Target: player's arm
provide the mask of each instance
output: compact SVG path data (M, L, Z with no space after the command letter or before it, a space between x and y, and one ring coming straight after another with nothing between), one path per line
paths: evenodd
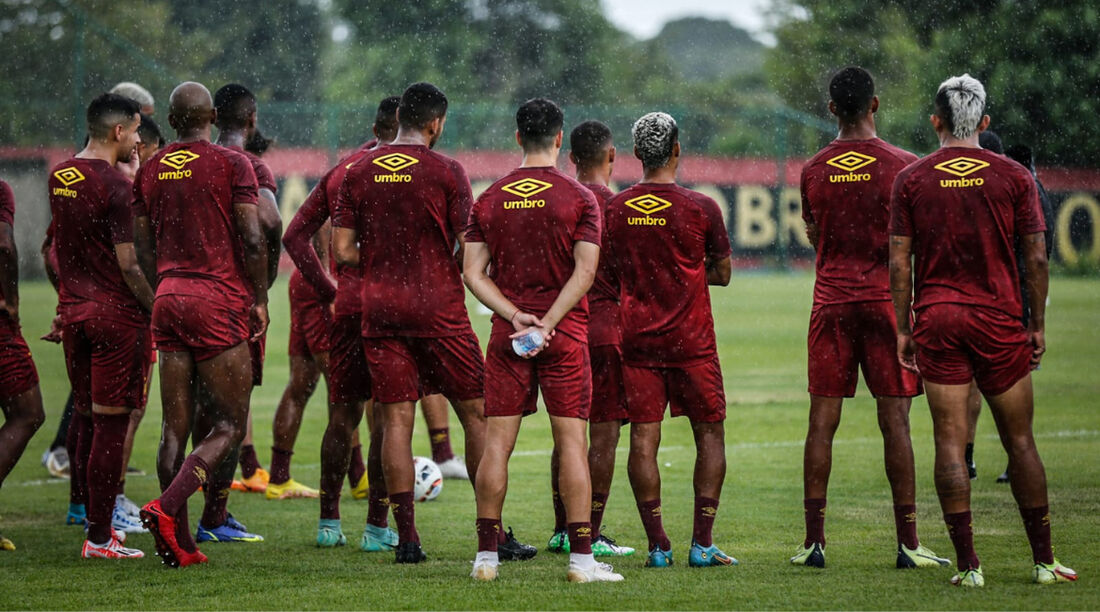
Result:
M814 249L816 251L818 247L818 243L820 235L820 231L818 227L815 223L806 223L805 225L807 238Z
M719 259L712 259L708 258L706 262L706 280L709 285L724 286L728 286L731 279L732 262L730 257L729 256Z
M304 278L317 292L322 299L329 303L335 299L336 287L325 271L324 263L319 256L317 251L311 244L311 238L326 225L327 209L323 202L323 183L319 183L295 215L282 239L287 252Z
M134 243L133 242L115 244L115 252L117 261L124 280L131 291L140 304L146 311L151 312L155 295L151 286L139 263Z
M573 248L574 264L574 270L551 306L542 319L543 324L549 333L553 332L557 325L577 304L590 288L594 280L599 259L600 249L598 245L587 241L576 241Z
M1022 240L1024 251L1025 270L1030 312L1028 333L1033 347L1031 362L1033 368L1037 367L1045 350L1045 308L1048 291L1049 267L1044 234L1040 232L1023 236Z
M12 226L5 222L0 222L0 290L3 294L0 298L0 307L14 322L18 323L19 319L18 266L18 254Z
M891 293L895 311L897 330L897 350L899 361L904 368L916 372L915 351L910 323L910 316L912 301L912 267L911 258L912 238L907 236L891 235L889 247L889 261Z
M135 256L146 280L154 289L157 285L155 244L152 230L148 216L136 216L134 220L134 243Z
M46 274L49 281L56 291L60 291L60 283L58 273L54 266L53 258L51 256L51 252L53 245L53 240L52 231L48 231L40 249L41 254Z
M545 331L543 323L536 315L522 311L509 300L489 276L488 271L491 261L491 254L486 243L478 241L465 241L463 260L463 281L479 301L498 315L512 324L515 332L511 337L518 337L534 329ZM529 358L535 356L546 347L553 330L544 334L544 344L523 356Z
M278 209L274 193L269 189L261 187L258 192L257 208L259 223L265 243L267 257L267 281L269 287L274 283L278 272L278 267L281 251L282 221Z
M266 246L263 233L261 229L256 205L249 203L234 203L234 221L243 245L247 275L252 287L255 301L252 311L253 319L253 339L259 339L266 330L269 322L267 306L268 302L268 266Z
M355 267L359 267L359 247L357 241L357 233L355 229L340 227L333 227L333 243L335 259L338 264Z

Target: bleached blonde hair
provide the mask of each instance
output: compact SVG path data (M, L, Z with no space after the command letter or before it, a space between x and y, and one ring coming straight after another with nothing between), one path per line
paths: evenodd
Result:
M130 82L120 82L111 89L109 93L120 95L135 101L142 107L155 107L154 98L148 90L136 83Z
M632 135L636 151L644 167L648 169L659 168L665 165L671 157L674 145L678 138L678 127L674 118L665 112L651 112L638 119L632 127Z
M973 136L984 114L986 99L986 92L981 82L967 74L949 78L939 85L936 98L936 107L937 115L946 120L953 135L962 141Z

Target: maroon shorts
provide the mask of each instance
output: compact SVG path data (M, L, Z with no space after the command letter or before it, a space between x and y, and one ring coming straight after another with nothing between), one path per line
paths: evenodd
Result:
M597 423L629 420L623 378L623 368L621 350L618 345L589 346L592 378L592 399L589 417L590 422Z
M712 360L688 366L660 368L638 367L623 364L623 375L629 418L632 423L659 422L663 420L666 405L670 406L671 416L687 416L693 422L709 423L724 421L726 414L726 405L721 371L718 359L716 355Z
M875 397L911 397L919 394L921 390L918 377L901 367L896 354L897 343L895 314L892 302L882 301L826 305L815 308L811 314L808 338L808 364L809 394L828 397L852 397L855 393L860 368L868 388Z
M249 339L249 312L247 308L236 309L215 303L206 298L184 295L169 294L156 297L154 304L151 327L153 340L161 352L191 352L195 361L203 361L213 358Z
M327 381L329 392L329 401L335 403L353 403L371 399L371 376L363 351L363 344L361 334L361 314L336 316L333 321L330 347L329 374Z
M252 370L252 387L261 386L263 381L263 368L265 360L266 342L266 332L257 340L248 339L248 344Z
M140 409L145 407L146 385L151 369L149 357L150 345L150 333L147 328L134 327L103 319L90 319L65 325L62 334L67 369L72 389L74 407L86 415L91 409L93 403L101 406Z
M422 396L440 393L452 401L462 401L482 397L484 392L484 363L477 338L471 330L461 335L441 337L374 337L362 339L365 357L370 369L373 395L377 402L392 403L417 400Z
M316 354L324 353L330 351L333 322L333 314L328 305L316 300L301 299L292 292L290 303L290 332L288 346L288 355L307 357Z
M576 340L563 333L556 334L548 346L534 358L526 359L517 356L512 348L511 325L494 326L487 349L486 357L485 416L510 416L531 414L537 411L537 401L540 390L548 413L557 417L588 418L592 399L592 375L587 344Z
M963 385L975 380L983 395L997 395L1006 391L1030 372L1030 361L1032 350L1026 331L1018 319L995 309L977 306L944 303L932 305L918 312L913 337L917 347L917 364L924 379L933 383L947 385Z
M23 338L19 333L0 337L0 397L8 398L20 395L34 388L39 381L36 369L28 346Z

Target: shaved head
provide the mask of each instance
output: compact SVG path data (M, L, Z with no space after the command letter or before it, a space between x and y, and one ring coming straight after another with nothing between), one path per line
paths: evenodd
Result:
M172 92L169 99L169 120L171 124L178 132L204 128L215 120L213 99L208 89L202 84L195 82L184 82L177 86Z

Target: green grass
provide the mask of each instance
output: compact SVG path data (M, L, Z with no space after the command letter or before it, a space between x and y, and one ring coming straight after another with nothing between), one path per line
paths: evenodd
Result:
M318 507L312 500L268 502L257 495L233 495L231 511L268 540L254 545L205 545L210 565L171 572L158 564L149 535L131 536L151 557L137 563L80 561L81 530L63 525L68 489L66 482L49 480L38 460L52 436L68 389L60 348L34 339L46 330L56 299L44 283L23 286L23 324L38 365L49 418L0 492L3 532L20 547L13 553L0 553L0 608L195 609L371 608L524 609L807 608L908 609L1091 609L1100 605L1100 559L1090 553L1100 540L1100 462L1096 461L1100 432L1097 330L1100 326L1100 282L1060 277L1052 281L1047 356L1038 376L1035 429L1048 473L1057 555L1083 576L1078 583L1044 588L1029 583L1030 553L1009 488L992 482L1005 466L989 413L983 412L976 454L980 478L974 482L975 532L988 586L977 593L948 586L949 570L894 571L894 534L873 403L864 388L849 402L835 446L828 519L828 569L822 572L789 566L787 559L802 538L801 445L806 422L805 335L813 283L810 275L744 274L713 294L729 411L727 426L728 472L715 531L717 544L741 560L741 567L694 570L685 566L691 526L691 472L694 455L688 425L682 418L667 422L661 456L666 527L674 543L677 566L667 571L644 570L639 555L615 564L627 580L618 585L571 585L564 582L565 559L543 551L532 562L504 565L497 583L475 584L467 577L476 546L473 495L467 483L448 481L439 500L418 507L417 524L430 560L419 566L395 566L390 555L360 553L355 546L367 509L345 493L342 516L351 547L323 551L313 547ZM550 435L545 412L525 420L512 467L504 520L525 541L543 547L553 525L548 482ZM265 466L269 460L271 417L287 376L285 278L276 287L265 385L253 397L256 443ZM931 426L925 400L918 398L912 412L922 542L945 556L953 556L933 490ZM625 474L625 440L604 528L623 544L644 548L645 540ZM142 503L158 494L153 469L159 433L159 396L156 387L131 462L151 473L128 481L128 496ZM292 469L296 479L316 485L325 412L320 391L308 408ZM414 441L416 454L428 454L427 436L421 430ZM487 332L486 317L473 315L479 335ZM191 517L199 515L200 499L191 500Z

